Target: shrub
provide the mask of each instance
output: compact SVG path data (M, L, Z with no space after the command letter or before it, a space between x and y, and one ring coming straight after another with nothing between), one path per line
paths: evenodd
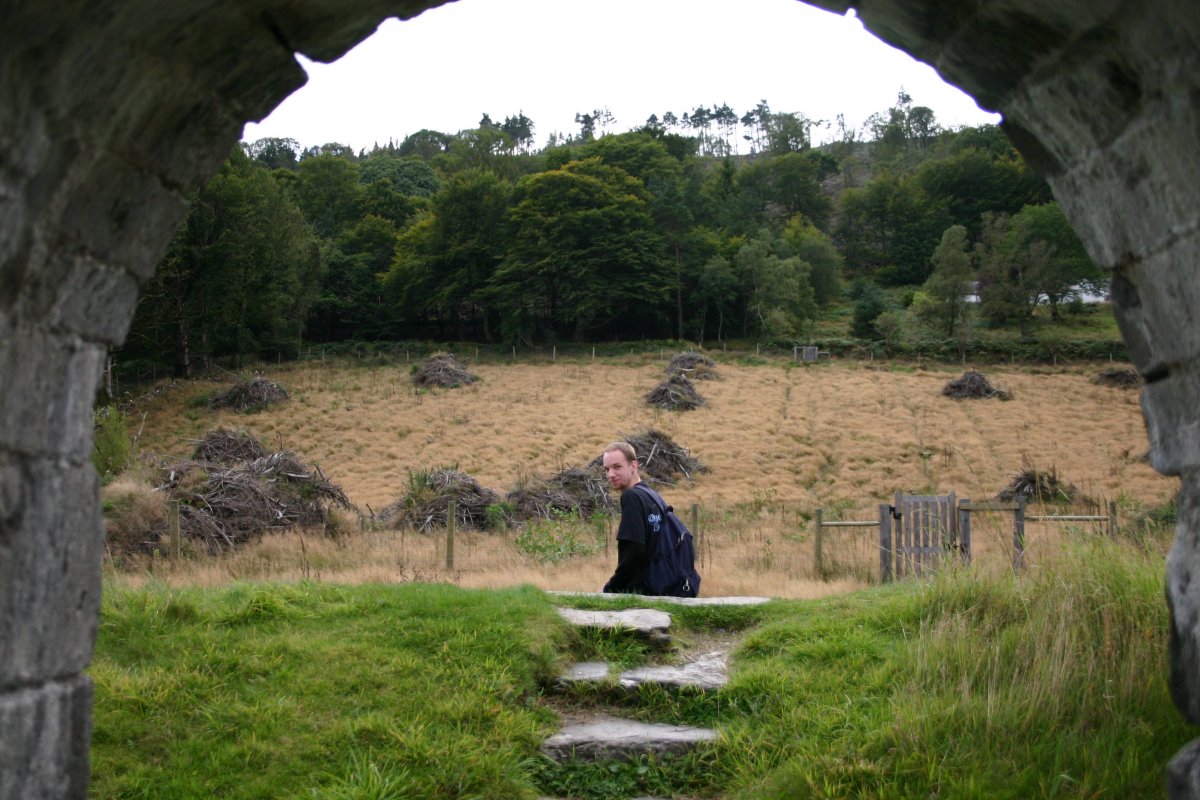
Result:
M93 437L92 462L104 485L108 484L129 464L132 453L132 446L125 417L115 406L104 406L94 410L93 415L94 428Z

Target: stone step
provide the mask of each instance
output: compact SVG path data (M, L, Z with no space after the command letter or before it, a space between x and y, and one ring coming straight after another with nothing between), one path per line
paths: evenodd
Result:
M567 722L561 730L543 743L541 750L547 757L560 762L574 758L580 761L623 760L643 755L681 754L717 739L717 731L696 727L640 722L603 715L595 716Z
M611 600L619 597L687 606L740 606L761 605L771 602L772 598L761 596L722 596L686 598L663 596L619 595L591 592L548 591L547 594L566 597L579 597L605 599Z
M671 615L665 612L651 609L629 609L617 611L604 611L558 608L559 615L576 626L606 630L625 630L645 639L659 643L670 642L669 630L671 625Z
M696 657L678 665L660 665L639 667L623 671L615 679L616 684L627 689L635 689L642 684L651 684L673 689L692 688L708 691L716 691L724 686L728 679L728 651L717 650ZM568 688L577 684L604 683L610 681L610 670L607 662L583 662L569 666L558 678L559 688Z

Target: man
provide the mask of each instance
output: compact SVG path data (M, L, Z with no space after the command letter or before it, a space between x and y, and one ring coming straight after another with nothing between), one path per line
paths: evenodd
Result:
M610 486L620 491L621 517L617 534L618 550L618 561L615 572L602 589L607 593L623 593L648 594L643 579L649 562L651 537L662 525L661 511L648 493L633 488L642 482L635 449L628 442L616 442L605 448L602 458L605 473Z

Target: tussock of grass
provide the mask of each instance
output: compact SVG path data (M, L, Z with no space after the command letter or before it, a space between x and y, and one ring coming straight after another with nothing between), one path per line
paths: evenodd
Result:
M877 797L1161 797L1165 761L1192 735L1170 702L1166 681L1167 612L1163 600L1163 562L1127 547L1098 542L1072 548L1050 569L1022 576L951 572L917 588L894 587L822 603L822 613L808 611L771 624L750 637L729 703L755 710L755 720L731 725L724 753L740 763L733 767L738 798Z

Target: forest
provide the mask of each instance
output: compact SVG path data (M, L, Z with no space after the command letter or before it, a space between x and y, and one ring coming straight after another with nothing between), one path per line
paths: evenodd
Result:
M236 365L255 359L290 359L317 342L436 340L514 345L664 339L704 343L739 338L799 341L830 306L853 304L852 336L868 341L894 336L899 321L964 345L974 325L1007 326L1027 336L1038 309L1054 318L1082 290L1100 288L1102 279L1041 178L1032 172L998 126L942 128L933 113L901 90L894 105L857 126L811 120L800 113L772 111L765 100L740 116L726 105L652 116L638 128L617 133L607 109L577 114L578 133L551 136L536 148L533 121L521 113L497 123L485 113L476 128L451 134L426 129L359 153L337 143L303 149L294 139L274 138L240 143L215 177L192 198L190 212L142 294L126 342L115 354L126 367L188 376L215 360ZM817 129L831 132L826 142L812 144Z

